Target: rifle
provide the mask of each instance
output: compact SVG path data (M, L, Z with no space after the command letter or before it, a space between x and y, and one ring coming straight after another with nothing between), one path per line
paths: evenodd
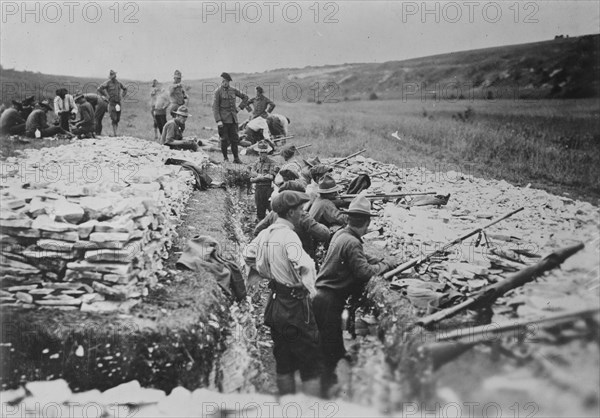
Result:
M271 141L275 143L281 141L294 138L294 135L290 135L292 136L287 136L279 137L275 139L271 139Z
M470 237L475 235L501 221L523 210L524 206L518 209L506 214L499 218L456 239L444 245L441 249L434 251L422 258L418 257L411 260L389 271L383 275L384 279L388 279L396 274L403 272L424 262L435 256L445 253L448 249Z
M498 298L510 290L514 289L534 280L545 272L560 266L565 260L584 248L584 243L579 244L564 248L550 254L536 264L522 269L506 279L486 287L472 296L469 296L466 300L459 304L432 314L417 321L417 324L424 327L428 327L437 322L450 317L466 309L477 309L490 305Z
M518 320L504 325L490 324L469 328L457 329L435 336L436 342L423 345L418 350L421 355L431 359L434 370L462 354L478 344L497 340L502 335L512 331L519 338L527 337L532 329L542 329L549 328L570 323L582 318L588 320L599 313L598 308L590 308L553 315L535 320ZM590 327L594 326L591 322L587 322Z
M313 145L311 144L304 144L306 145L297 146L296 149L297 150L303 149L309 147ZM281 153L281 151L279 151L273 154L274 155L280 155Z
M337 165L349 159L362 153L366 151L366 149L363 149L350 155L341 159L336 162L335 162L331 165L333 166Z
M399 198L407 196L424 195L433 195L438 192L414 192L412 193L384 193L366 194L365 197L370 200L380 200L390 198ZM352 199L358 196L358 194L344 194L339 196L340 199Z

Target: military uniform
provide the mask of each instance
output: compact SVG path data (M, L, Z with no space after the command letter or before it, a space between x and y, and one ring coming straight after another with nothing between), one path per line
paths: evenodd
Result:
M215 93L213 104L213 112L216 123L222 122L223 126L219 130L221 141L221 150L225 160L227 157L227 149L231 144L231 150L234 157L234 161L239 161L238 148L239 137L238 136L238 119L237 115L238 111L236 104L236 98L239 97L242 101L239 107L245 107L249 96L232 87L227 87L220 86Z

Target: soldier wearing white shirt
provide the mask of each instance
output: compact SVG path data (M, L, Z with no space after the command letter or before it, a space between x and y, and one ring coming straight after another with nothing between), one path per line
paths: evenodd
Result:
M295 371L299 370L303 385L303 392L309 395L320 396L320 374L322 367L318 345L318 332L310 300L315 293L315 280L316 272L314 262L304 250L300 239L294 230L300 223L303 213L303 204L309 200L305 193L294 191L282 191L272 201L272 208L278 214L278 219L255 238L246 250L246 256L253 252L256 260L256 269L260 275L269 279L271 292L264 316L266 325L270 326L273 343L273 350L276 362L277 384L281 396L295 392Z
M56 90L56 96L54 99L54 111L57 116L59 120L59 126L66 131L69 131L69 120L72 114L74 119L77 114L78 110L74 100L73 96L67 93L68 92L66 88L61 88Z

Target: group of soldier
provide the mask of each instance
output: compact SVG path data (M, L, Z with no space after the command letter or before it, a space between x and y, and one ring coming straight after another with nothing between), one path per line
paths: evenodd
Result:
M231 149L234 163L242 163L239 156L239 145L242 137L250 145L254 144L263 139L269 141L273 136L287 136L290 120L286 116L271 113L276 104L265 96L262 86L256 86L256 96L250 99L246 94L230 85L232 77L224 71L221 75L221 86L215 91L212 109L214 118L219 132L221 150L224 160L228 161L228 150ZM166 91L159 84L157 80L153 80L150 96L151 113L153 118L155 139L160 135L160 142L172 148L197 150L198 146L198 141L184 139L183 135L187 118L191 116L187 107L189 99L182 81L182 73L176 69L173 76L173 82ZM240 126L238 116L238 109L250 112L249 119L242 124L243 132L240 136ZM236 103L238 97L241 101L238 107ZM173 116L169 121L167 116Z
M352 361L344 346L342 314L348 300L358 298L369 279L398 265L400 260L394 257L380 258L365 254L361 237L367 232L372 215L370 201L360 193L347 207L338 197L341 188L332 175L333 168L321 163L318 157L299 161L296 148L290 144L281 149L282 162L277 162L268 156L273 153L272 135L287 135L288 118L272 114L275 104L265 96L260 86L256 88L256 97L252 98L230 85L233 78L226 72L221 74L221 85L215 93L212 109L219 133L223 158L227 161L230 146L234 163L240 163L238 144L240 140L237 109L251 111L244 135L259 156L258 161L249 168L251 180L256 186L255 200L258 220L253 241L243 252L251 268L248 284L262 277L269 280L270 293L264 316L265 324L270 327L276 364L277 384L280 395L295 393L295 372L299 370L304 393L328 398L337 380L336 367L340 360ZM103 113L109 111L115 137L120 117L121 91L124 98L128 90L116 78L116 73L111 70L109 79L98 88L98 94L77 94L72 98L63 88L56 91L54 110L58 118L56 126L47 126L46 113L52 108L46 99L35 104L32 97L21 102L13 101L13 106L2 113L2 131L14 135L41 137L59 134L93 136L101 133ZM173 148L197 148L182 136L188 116L187 98L180 71L175 71L173 82L166 95L154 80L152 94L152 113L156 130L161 133L161 143ZM317 247L327 251L324 257L317 257ZM73 123L72 114L78 115Z
M121 113L121 99L125 97L127 89L121 82L116 79L116 73L112 69L109 74L109 79L99 86L96 93L89 93L77 92L73 97L66 88L56 89L53 105L46 99L35 102L34 95L21 101L13 100L10 108L3 110L0 116L0 134L25 136L31 138L41 138L62 135L67 138L80 137L90 138L102 134L102 122L107 109L112 123L113 135L116 136ZM47 113L51 111L55 112L56 117L55 124L49 125Z
M331 395L337 381L336 368L340 360L352 362L344 346L342 315L348 301L355 304L369 279L397 266L400 260L395 257L378 258L368 255L363 249L361 237L367 232L372 215L370 201L360 193L345 209L341 208L349 204L338 198L342 188L332 176L332 167L322 164L317 157L300 162L296 158L293 145L282 148L283 164L267 157L272 148L264 139L253 146L259 154L259 159L251 170L252 181L256 184L255 200L260 221L255 228L255 238L245 251L246 260L258 276L269 280L270 293L265 313L265 324L270 327L276 366L276 380L280 395L296 392L294 372L299 371L302 382L302 390L307 394L327 398ZM324 258L319 256L317 248L326 249ZM249 285L256 281L249 278Z

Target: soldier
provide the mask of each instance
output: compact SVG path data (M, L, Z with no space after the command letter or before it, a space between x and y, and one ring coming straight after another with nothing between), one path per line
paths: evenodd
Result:
M46 100L40 101L42 102L37 103L34 109L29 115L26 121L25 133L28 138L37 138L50 137L59 134L63 134L70 138L73 136L70 133L59 126L49 126L47 120L47 112L52 110L50 103Z
M163 128L162 137L162 144L174 149L189 149L193 151L197 151L198 147L197 143L193 141L183 139L183 132L185 129L185 124L188 117L191 116L188 112L188 108L184 105L182 105L174 112L175 118L168 121Z
M273 191L272 182L276 174L276 162L267 156L273 149L266 141L259 141L253 148L259 155L259 159L251 169L251 177L250 181L255 184L255 201L258 221L262 220L266 215L266 211L269 207L269 199Z
M269 115L274 109L276 105L267 97L263 95L264 89L260 86L256 86L256 97L250 99L246 107L248 111L252 111L252 119L259 117L259 116L266 119ZM251 105L255 105L253 111Z
M314 396L320 396L320 375L322 371L318 343L318 332L312 309L310 299L315 292L314 283L316 273L314 262L302 248L301 241L294 230L299 224L303 212L302 205L309 199L304 193L286 190L275 197L272 202L272 206L278 217L274 223L260 233L245 250L245 257L256 259L256 269L260 275L269 279L271 292L264 316L265 324L270 327L276 366L276 381L280 396L296 392L294 373L299 370L303 385L303 393Z
M174 81L168 88L169 98L170 103L166 113L175 117L174 113L179 107L183 105L187 105L188 97L186 93L183 85L181 82L182 78L182 74L179 70L175 70L173 77Z
M103 97L97 94L92 93L88 93L83 95L87 102L91 104L94 111L95 129L95 135L102 135L102 125L103 119L108 107L108 101Z
M125 98L127 93L127 89L116 77L117 73L110 69L109 75L109 79L100 85L97 91L108 103L108 108L110 115L113 131L113 136L117 137L117 130L121 114L121 89L123 92L123 98Z
M336 381L335 369L339 360L347 356L343 341L342 326L342 314L346 300L350 296L356 296L361 294L365 285L371 277L381 274L399 264L399 260L392 256L384 260L371 257L364 253L361 237L367 232L371 217L375 216L370 212L371 204L364 196L359 195L351 203L346 213L348 217L348 226L336 232L332 238L316 282L317 294L313 300L313 307L319 331L320 347L324 367L321 380L322 394L325 399L329 396L328 391Z
M25 120L19 112L19 108L20 108L22 104L12 99L12 106L9 108L3 111L0 117L0 135L25 135Z
M82 93L76 95L74 99L78 107L78 120L75 121L72 133L80 138L85 137L89 138L91 137L95 137L95 124L94 111L92 106L86 99Z
M65 88L60 88L56 90L56 95L54 99L54 111L56 115L59 119L59 126L68 132L69 129L69 121L71 118L76 116L78 110L76 104L72 95L68 94L68 90Z
M333 202L341 188L336 183L332 176L326 173L319 183L317 191L319 195L314 201L310 207L309 214L318 222L330 227L337 225L341 226L345 226L347 222L347 216L340 211Z
M222 80L221 85L215 93L213 104L213 114L219 130L219 134L221 138L221 150L225 161L228 161L227 152L229 145L231 145L231 150L234 158L233 163L242 164L238 154L238 144L239 140L238 133L238 124L236 100L236 96L242 99L240 107L244 108L248 100L248 96L236 89L229 86L232 79L228 73L223 72L221 75Z

